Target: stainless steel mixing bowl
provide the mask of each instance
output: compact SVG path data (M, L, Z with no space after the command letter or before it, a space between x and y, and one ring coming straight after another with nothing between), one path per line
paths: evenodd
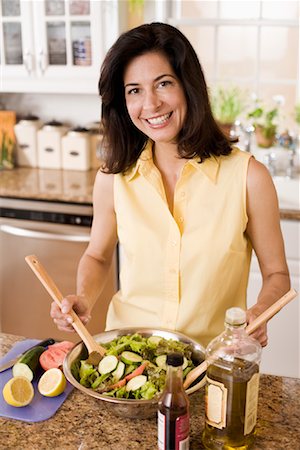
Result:
M94 397L102 401L105 406L111 410L114 414L125 417L136 418L146 418L155 417L157 410L157 400L147 400L119 399L106 396L83 386L73 377L71 370L72 363L77 360L86 359L88 355L87 350L84 344L80 342L69 352L64 361L63 368L66 377L72 385L87 395ZM103 344L107 343L118 337L131 334L138 333L145 337L149 337L153 335L162 337L166 339L172 339L192 345L192 358L196 366L204 360L205 350L200 344L181 333L161 329L139 328L122 328L124 329L113 330L101 333L94 336L96 341ZM203 386L205 382L203 374L202 381L199 387ZM200 378L193 383L195 384L200 381Z

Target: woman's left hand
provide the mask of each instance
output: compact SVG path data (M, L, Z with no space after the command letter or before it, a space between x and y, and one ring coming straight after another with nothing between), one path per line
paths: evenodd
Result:
M253 332L250 336L258 340L262 347L265 347L268 343L267 327L267 323L265 323L262 325ZM265 308L261 305L256 304L249 309L247 311L247 323L249 324L261 314L263 313L266 308Z

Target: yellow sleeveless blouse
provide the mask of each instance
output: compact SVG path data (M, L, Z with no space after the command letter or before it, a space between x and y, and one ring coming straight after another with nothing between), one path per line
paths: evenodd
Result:
M228 156L212 157L199 164L199 158L186 161L175 188L173 216L169 210L161 176L152 159L152 144L150 140L134 167L127 173L114 175L114 201L122 259L120 278L121 288L113 297L108 310L106 330L124 327L156 327L179 331L195 339L204 346L224 329L224 318L226 309L233 306L246 307L246 295L252 247L245 233L247 224L246 201L246 180L248 164L251 155L236 148Z

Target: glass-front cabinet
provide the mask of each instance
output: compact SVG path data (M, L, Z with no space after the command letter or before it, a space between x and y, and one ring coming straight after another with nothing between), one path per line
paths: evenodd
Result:
M118 9L117 0L104 0L100 1L88 0L0 0L1 16L1 38L0 49L1 91L6 92L56 92L93 93L97 92L97 79L104 54L117 37L118 33Z

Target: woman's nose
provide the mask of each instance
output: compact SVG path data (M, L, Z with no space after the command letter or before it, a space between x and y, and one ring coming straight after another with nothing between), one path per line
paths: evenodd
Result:
M144 98L144 103L143 108L147 110L155 109L158 108L161 104L162 103L161 100L155 91L151 90L147 91L146 92Z

